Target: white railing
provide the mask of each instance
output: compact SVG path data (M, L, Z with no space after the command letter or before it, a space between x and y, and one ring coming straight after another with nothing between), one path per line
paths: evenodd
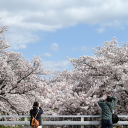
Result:
M101 125L101 121L84 121L85 116L86 117L90 118L90 117L92 118L97 117L101 117L101 115L60 115L56 116L48 115L43 115L40 117L43 117L42 125L57 125L55 126L60 125L58 126L63 125L67 125L65 126L70 125L81 125L81 128L84 128L84 125ZM0 125L25 125L23 126L28 127L29 124L30 126L30 121L28 121L28 117L31 117L28 115L0 115L0 120L1 118ZM62 118L63 116L63 121L45 121L44 120L45 117L55 118L54 119L58 117L58 118ZM24 121L2 121L2 119L4 120L6 118L24 118ZM81 118L81 120L80 121L76 121L64 120L64 118ZM116 124L113 125L128 125L128 121L118 121L118 123ZM118 115L119 119L121 117L128 117L128 115Z

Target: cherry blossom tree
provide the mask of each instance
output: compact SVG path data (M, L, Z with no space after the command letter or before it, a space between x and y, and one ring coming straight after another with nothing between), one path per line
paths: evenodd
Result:
M116 39L112 39L111 41L104 42L103 48L102 46L97 47L97 50L93 50L95 57L87 56L82 56L77 59L77 58L72 59L68 58L74 67L74 69L70 71L57 72L53 72L44 70L43 65L39 57L34 57L31 62L28 60L24 60L22 54L17 52L9 51L4 50L9 47L4 37L0 35L0 98L0 111L2 111L4 115L9 114L21 114L28 114L35 100L40 102L45 114L56 115L101 115L101 109L97 103L101 99L105 99L107 95L115 96L118 100L117 107L116 105L117 114L126 114L128 110L127 104L128 100L128 89L127 85L128 59L128 45L123 43L123 47L118 47L118 43ZM48 80L40 77L39 75L50 75L53 77ZM0 33L3 34L7 27L0 27ZM55 112L52 111L55 110Z
M6 31L7 31L7 26L3 26L5 27L0 27L0 32L1 36L0 37L0 110L4 115L9 114L7 115L16 114L25 114L25 113L29 114L29 112L32 106L34 101L37 100L41 102L43 99L43 95L44 87L47 86L47 82L45 78L42 78L38 76L40 75L47 75L49 74L48 71L44 70L43 66L39 57L38 56L33 58L31 63L29 60L24 60L22 54L17 52L9 51L5 51L5 49L9 47L9 46L5 38L2 34Z
M128 76L127 77L128 68L127 70L128 64L128 45L124 43L123 43L122 47L119 47L116 39L112 39L111 41L104 42L104 46L97 47L97 50L93 50L94 54L95 52L95 57L87 56L82 56L77 59L72 59L68 58L69 61L73 64L74 68L74 70L70 71L56 72L52 73L56 75L56 76L52 78L50 83L51 87L50 89L50 85L47 91L49 99L49 106L47 107L53 107L51 108L56 109L55 114L60 115L101 115L101 109L97 103L100 99L104 99L108 96L106 95L111 95L117 98L118 102L114 111L116 111L116 114L121 115L126 115L128 110L127 101L128 103L128 80L127 82Z
M49 106L47 107L53 108L50 110L56 109L56 112L54 113L51 111L52 114L61 115L79 115L84 114L82 115L87 115L90 110L87 111L87 108L89 108L90 100L92 103L96 101L96 96L92 97L91 96L94 91L95 87L88 89L88 92L86 93L83 91L79 92L79 94L77 94L74 90L74 88L77 84L78 86L78 81L75 80L71 78L72 74L76 73L72 71L69 72L65 71L63 72L55 72L54 74L58 75L57 76L53 78L47 87L45 91L45 92L49 99Z
M127 103L128 102L127 97L128 92L127 81L127 73L128 59L127 55L128 51L128 45L124 43L122 43L123 45L123 47L118 47L118 43L116 39L113 39L113 40L106 42L104 42L104 46L97 47L97 50L93 50L93 51L95 54L95 56L94 57L84 56L78 58L80 59L69 59L72 63L77 71L77 76L79 76L79 83L74 89L77 93L79 92L77 88L82 87L83 91L84 90L88 87L93 86L95 87L97 85L96 89L93 94L92 92L92 97L95 95L100 98L106 94L109 94L114 96L118 99L118 103L117 108L119 114L126 114L128 110Z

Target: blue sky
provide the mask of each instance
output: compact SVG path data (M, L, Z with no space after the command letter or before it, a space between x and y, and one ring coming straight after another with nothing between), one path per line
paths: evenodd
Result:
M127 37L128 30L128 10L127 12L128 5L128 1L122 0L112 0L114 1L107 0L101 1L103 0L91 0L87 1L79 0L54 0L54 2L51 0L27 0L29 1L21 0L17 0L19 1L13 0L9 1L5 0L2 0L0 7L0 13L1 11L0 20L0 26L8 25L9 28L7 32L5 32L7 42L12 46L5 51L14 51L22 53L25 59L29 58L30 62L34 55L40 57L45 69L55 71L72 70L73 66L67 60L67 56L71 58L78 58L84 55L90 56L94 56L92 49L102 45L106 41L110 41L114 37L116 37L120 47L122 42L128 42L128 35Z

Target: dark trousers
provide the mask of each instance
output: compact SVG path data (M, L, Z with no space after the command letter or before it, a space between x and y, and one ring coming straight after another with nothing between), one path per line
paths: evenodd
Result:
M101 124L101 128L113 128L113 124L112 120L110 120L102 119Z

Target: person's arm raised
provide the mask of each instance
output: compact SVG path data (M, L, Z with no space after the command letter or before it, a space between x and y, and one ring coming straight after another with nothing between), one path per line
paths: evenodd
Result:
M113 104L114 102L113 107L114 108L115 107L118 101L118 99L113 96L112 97L113 101L114 100Z
M41 107L40 106L40 102L39 104L39 108L42 115L43 113L43 111Z

